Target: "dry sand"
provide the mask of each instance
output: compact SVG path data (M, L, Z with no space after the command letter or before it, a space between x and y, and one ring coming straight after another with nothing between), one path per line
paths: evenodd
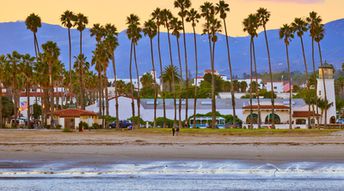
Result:
M161 160L236 160L280 162L293 161L333 161L344 162L344 132L340 131L322 136L265 136L261 137L229 136L218 134L190 136L191 135L182 135L177 137L173 137L169 134L155 134L131 132L95 131L80 133L64 133L60 131L46 130L0 130L0 161L15 160L26 160L38 162L77 161L83 161L86 163L110 163L122 161Z

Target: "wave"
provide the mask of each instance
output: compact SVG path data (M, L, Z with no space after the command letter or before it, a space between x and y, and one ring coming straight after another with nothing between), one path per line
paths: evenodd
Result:
M194 176L213 175L209 177L221 177L225 179L266 178L293 178L322 179L344 179L344 163L307 162L294 162L278 164L268 163L254 163L239 161L157 161L153 162L144 162L109 164L95 166L73 162L57 163L52 163L26 168L0 168L0 178L14 178L37 177L54 177L58 178L67 177L124 177L165 176L173 176L178 175L189 176ZM21 163L17 161L13 163Z

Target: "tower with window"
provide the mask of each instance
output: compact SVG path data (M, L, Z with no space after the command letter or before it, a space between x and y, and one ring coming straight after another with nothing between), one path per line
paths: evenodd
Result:
M327 124L334 123L335 123L336 117L336 100L335 95L334 74L334 70L333 66L325 63L324 65L319 67L319 76L317 80L317 95L319 99L325 100L325 89L323 88L326 88L326 92L327 96L328 104L331 104L327 111ZM323 115L321 121L323 123L325 123L325 111L323 111ZM325 79L325 87L324 84L323 79L324 81ZM319 112L321 111L320 109Z

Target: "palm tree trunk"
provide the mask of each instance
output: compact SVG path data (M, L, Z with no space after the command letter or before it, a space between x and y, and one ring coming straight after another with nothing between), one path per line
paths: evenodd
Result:
M193 27L194 46L195 56L195 66L196 64L195 68L196 72L195 79L194 96L194 110L193 123L193 127L196 128L196 122L197 106L197 90L198 86L197 88L198 72L198 56L197 41L195 27Z
M256 93L255 91L257 99L258 111L258 128L261 128L261 114L260 105L259 88L258 78L257 65L256 60L255 49L255 45L254 41L252 41L253 55L254 63L255 79L257 84Z
M275 107L274 88L272 72L272 68L270 52L269 43L266 30L266 26L264 24L264 32L265 40L267 51L268 57L269 71L270 77L271 93L271 97L272 111L272 115L271 120L272 129L275 129Z
M139 72L137 60L136 51L136 45L133 46L134 53L134 57L136 72L137 82L138 86L137 95L138 93L137 102L138 118L139 119L141 118L140 111L140 85ZM140 123L139 126L140 128Z
M186 40L185 23L184 17L182 17L183 34L184 51L185 67L186 84L186 89L185 106L185 120L188 120L188 110L189 106L188 106L189 86L189 81L188 60L187 47ZM181 82L183 78L181 74Z
M14 111L15 120L16 122L18 115L18 106L17 93L18 89L17 91L17 75L16 77L17 70L16 72L17 68L16 63L15 61L13 64L13 80L12 93L14 104L14 109L13 107ZM15 121L15 128L17 125L17 124Z
M178 108L179 106L178 110L179 114L179 128L182 128L182 119L181 115L182 107L182 79L183 73L181 60L180 45L179 39L176 35L177 48L178 52L178 59L179 63L180 75L181 78L179 82L179 103ZM187 118L184 119L187 120ZM188 95L188 90L187 93Z
M327 101L327 93L325 80L326 80L324 75L324 71L322 68L323 77L323 81L322 79L324 90L324 95L325 101L327 104L328 99ZM318 46L319 55L320 61L321 66L323 66L323 63L322 54L320 42L317 42ZM327 125L327 110L326 108L324 112L325 116L325 120L324 122L326 128Z
M163 124L163 128L166 128L166 103L165 98L164 85L163 78L161 78L160 81L162 95L163 103L163 117L164 119ZM159 57L160 71L160 75L162 75L163 71L162 57L161 55L160 38L160 28L158 25L158 31L157 29L158 37L158 53Z
M310 94L310 87L309 87L310 85L308 80L309 80L308 74L308 70L306 58L304 46L303 37L301 36L300 35L300 39L302 51L304 64L305 70L306 82L307 90L307 94ZM308 115L308 128L312 127L311 126L311 122L310 115ZM311 107L309 103L308 106L308 112L311 113Z
M130 56L129 72L130 76L130 83L131 97L132 103L131 101L132 111L132 118L136 117L135 116L135 110L134 95L134 90L132 78L132 57L133 47L133 43L131 43ZM133 122L134 124L134 121Z
M249 88L250 90L249 94L250 100L250 128L253 128L253 109L252 98L253 90L252 86L253 78L253 58L252 53L253 55L252 47L253 37L251 37L250 44L250 84Z
M0 128L3 128L3 120L2 107L3 109L2 100L2 95L3 97L2 90L2 83L0 80Z
M52 71L52 63L49 63L49 83L50 95L49 99L50 103L49 102L50 108L50 123L51 121L50 126L52 127L53 118L52 117L54 110L54 90L53 86Z
M115 95L115 103L116 119L116 127L118 130L119 126L119 110L118 97L117 80L117 73L116 68L115 57L115 53L113 53L112 56L112 63L113 67L114 79Z
M316 79L316 69L315 62L314 47L314 38L312 38L312 58L313 74L315 81ZM319 117L317 115L319 114L318 101L317 96L315 100L316 116L317 125L319 128ZM316 82L315 86L315 90L316 92L318 91L317 88L317 81L314 82Z
M176 99L175 84L175 80L174 75L175 77L174 70L173 68L172 70L172 75L171 73L172 81L172 90L174 102L174 118L173 129L176 125L177 112ZM170 34L168 26L167 29L168 41L169 49L170 65L173 67L174 66L173 61L172 52L171 41Z
M27 103L27 108L28 106L27 110L27 114L28 124L27 124L30 129L31 127L31 122L30 124L31 120L30 122L31 115L30 108L30 86L28 82L26 89ZM2 91L2 88L0 88L0 91ZM1 114L0 116L1 118Z
M99 117L102 117L102 102L103 104L102 97L102 79L100 71L98 71L99 88L98 90L99 98L98 96L99 100L99 105L98 103L99 107Z
M71 37L71 32L69 27L68 29L68 33L69 49L69 91L71 94L72 90L72 52ZM69 99L69 103L70 105L72 101L71 97L69 97L70 101Z
M286 43L285 47L286 45L286 54L287 58L288 72L289 84L290 88L289 93L289 129L292 129L292 107L291 102L292 96L291 79L291 72L290 68L289 53L288 46Z
M104 74L105 72L104 77L106 81L105 82L106 84L104 88L105 88L105 105L106 115L109 116L109 103L108 88L108 83L107 83L108 81L106 73L106 69L104 72Z
M215 88L215 75L214 77L215 73L215 42L213 42L212 49L212 60L211 64L212 76L212 128L216 128L216 116L217 118L216 113L216 105Z
M36 33L34 33L34 39L36 46L37 53L39 56L40 50L38 40Z
M232 103L233 119L233 126L236 127L236 110L235 105L236 107L234 91L233 80L233 74L231 61L230 52L229 41L227 29L226 22L224 18L223 20L224 25L226 40L227 54L229 70L230 74L230 81L232 82L231 91Z
M156 74L154 58L153 44L153 40L154 39L150 38L150 48L152 67L153 72L154 88L154 116L153 127L156 128L156 124L157 110L156 112L157 108L157 91L158 93L157 89Z

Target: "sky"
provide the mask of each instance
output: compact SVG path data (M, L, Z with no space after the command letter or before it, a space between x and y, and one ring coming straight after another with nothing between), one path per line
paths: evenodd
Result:
M51 24L60 24L60 15L66 10L70 10L76 13L80 12L88 16L90 24L87 26L90 27L95 23L105 24L106 23L114 23L120 31L125 29L125 23L126 17L132 13L137 14L143 21L148 20L152 11L157 7L170 9L177 14L177 10L173 8L173 0L1 0L0 7L0 22L23 21L31 13L35 13L39 15L43 22ZM242 30L242 22L245 17L254 12L260 7L265 7L270 11L272 16L268 25L268 29L276 29L286 23L292 22L295 17L306 17L310 11L316 11L321 15L325 23L331 21L344 18L344 0L226 0L230 5L231 11L228 18L229 35L234 36L243 36L247 35ZM206 0L191 0L193 7L198 9ZM187 31L191 32L191 25L186 26ZM214 3L218 2L218 0L207 0ZM201 33L201 24L197 30Z

